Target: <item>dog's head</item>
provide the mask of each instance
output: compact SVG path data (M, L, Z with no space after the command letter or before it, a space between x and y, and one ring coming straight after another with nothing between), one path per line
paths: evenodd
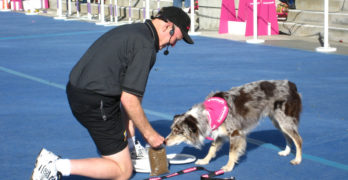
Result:
M193 115L189 113L184 113L186 114L176 115L174 117L173 123L171 126L171 131L169 135L167 136L166 141L166 145L170 146L175 145L177 145L183 142L184 142L193 146L197 148L200 148L203 143L204 139L203 135L202 137L201 128L200 130L198 119L193 116Z

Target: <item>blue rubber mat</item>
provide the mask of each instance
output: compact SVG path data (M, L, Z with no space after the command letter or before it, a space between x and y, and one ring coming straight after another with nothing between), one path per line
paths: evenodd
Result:
M174 48L170 48L170 53L167 57L160 52L149 79L143 105L151 123L157 131L165 137L169 132L173 115L185 112L193 105L202 101L210 91L224 90L253 81L264 79L288 79L296 83L303 98L303 109L299 130L303 140L303 162L299 165L293 166L288 162L294 158L294 153L282 158L276 153L285 146L285 140L268 119L262 120L259 126L249 134L246 152L232 171L220 176L225 177L234 176L238 179L336 179L347 179L348 175L348 99L348 56L318 53L285 48L260 45L253 45L235 41L195 36L193 46L180 41ZM102 27L91 23L74 21L59 21L49 17L37 16L29 16L19 13L8 13L0 12L0 169L1 179L11 180L30 179L38 152L44 147L65 158L83 158L97 156L96 149L86 130L75 120L70 111L65 92L65 88L70 70L92 43L105 32L113 27ZM185 144L167 148L167 153L186 153L201 158L207 153L210 143L208 140L200 151ZM228 161L228 145L226 144L206 168L210 170L217 170ZM173 179L197 179L206 172L198 171L172 178ZM182 165L170 165L171 173L196 165L191 163ZM146 173L134 173L132 179L144 179L150 176ZM63 177L67 180L88 179L80 176Z

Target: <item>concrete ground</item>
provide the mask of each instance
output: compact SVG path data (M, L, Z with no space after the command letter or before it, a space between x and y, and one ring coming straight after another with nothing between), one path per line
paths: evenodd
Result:
M262 39L266 41L263 44L271 46L276 46L296 49L300 49L310 51L316 51L316 48L320 47L320 43L317 37L310 37L292 36L284 34L278 34L280 35L266 36L259 36L258 39ZM248 37L228 34L219 34L218 32L214 31L204 31L199 33L201 36L219 38L228 39L230 40L244 42L249 39L253 39L253 37L252 36ZM330 54L335 54L348 55L348 43L346 42L335 42L329 41L329 43L330 47L334 47L337 48L337 52L333 52Z
M316 51L316 47L317 48L321 46L317 36L313 37L314 36L308 37L298 36L283 34L281 31L279 35L267 36L261 36L257 38L265 40L264 45L276 46L296 49L300 49L310 51ZM202 31L198 30L198 36L218 38L231 40L236 41L244 42L248 39L252 39L252 36L248 37L238 35L226 34L220 34L216 31ZM337 48L337 51L330 53L335 54L348 55L348 42L335 42L329 40L329 46ZM56 10L50 9L45 13L40 13L40 15L53 17L56 16ZM80 21L86 21L85 19ZM94 21L90 23L96 23Z

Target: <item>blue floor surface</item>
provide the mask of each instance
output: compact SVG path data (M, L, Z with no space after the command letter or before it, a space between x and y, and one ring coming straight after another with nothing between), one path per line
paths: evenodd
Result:
M332 179L339 180L348 178L348 56L327 54L277 47L249 44L227 40L195 36L193 46L180 41L174 48L170 48L170 54L166 57L160 51L150 76L143 104L151 124L165 137L169 132L173 115L185 112L194 104L202 101L209 92L217 90L227 90L231 87L262 79L288 79L296 83L303 98L303 110L299 130L303 140L303 162L297 166L293 166L288 162L295 157L293 153L286 157L278 156L277 151L285 146L285 142L280 132L276 130L268 119L262 120L259 126L250 133L246 151L232 172L227 173L220 177L235 176L237 180L264 179L300 180L317 179ZM97 156L96 149L86 130L75 120L70 111L64 89L70 70L92 43L105 32L113 27L102 27L91 23L74 21L59 21L49 17L37 16L29 16L19 13L0 13L0 167L1 179L8 180L30 179L37 154L43 146L65 158L83 158ZM209 141L200 151L184 144L167 148L167 153L189 153L201 159L208 151ZM218 154L206 168L212 170L217 170L227 162L229 145L225 145ZM171 179L198 179L205 172L194 172ZM192 164L172 165L169 171L174 172L196 165ZM150 177L145 173L135 173L131 179L142 179ZM62 178L68 180L89 179L84 177L73 176Z

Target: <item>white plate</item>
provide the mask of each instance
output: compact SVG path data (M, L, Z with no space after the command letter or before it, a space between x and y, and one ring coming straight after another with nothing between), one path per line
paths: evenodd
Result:
M169 154L168 153L167 158L170 164L184 164L194 162L196 159L196 157L192 155L186 154Z

